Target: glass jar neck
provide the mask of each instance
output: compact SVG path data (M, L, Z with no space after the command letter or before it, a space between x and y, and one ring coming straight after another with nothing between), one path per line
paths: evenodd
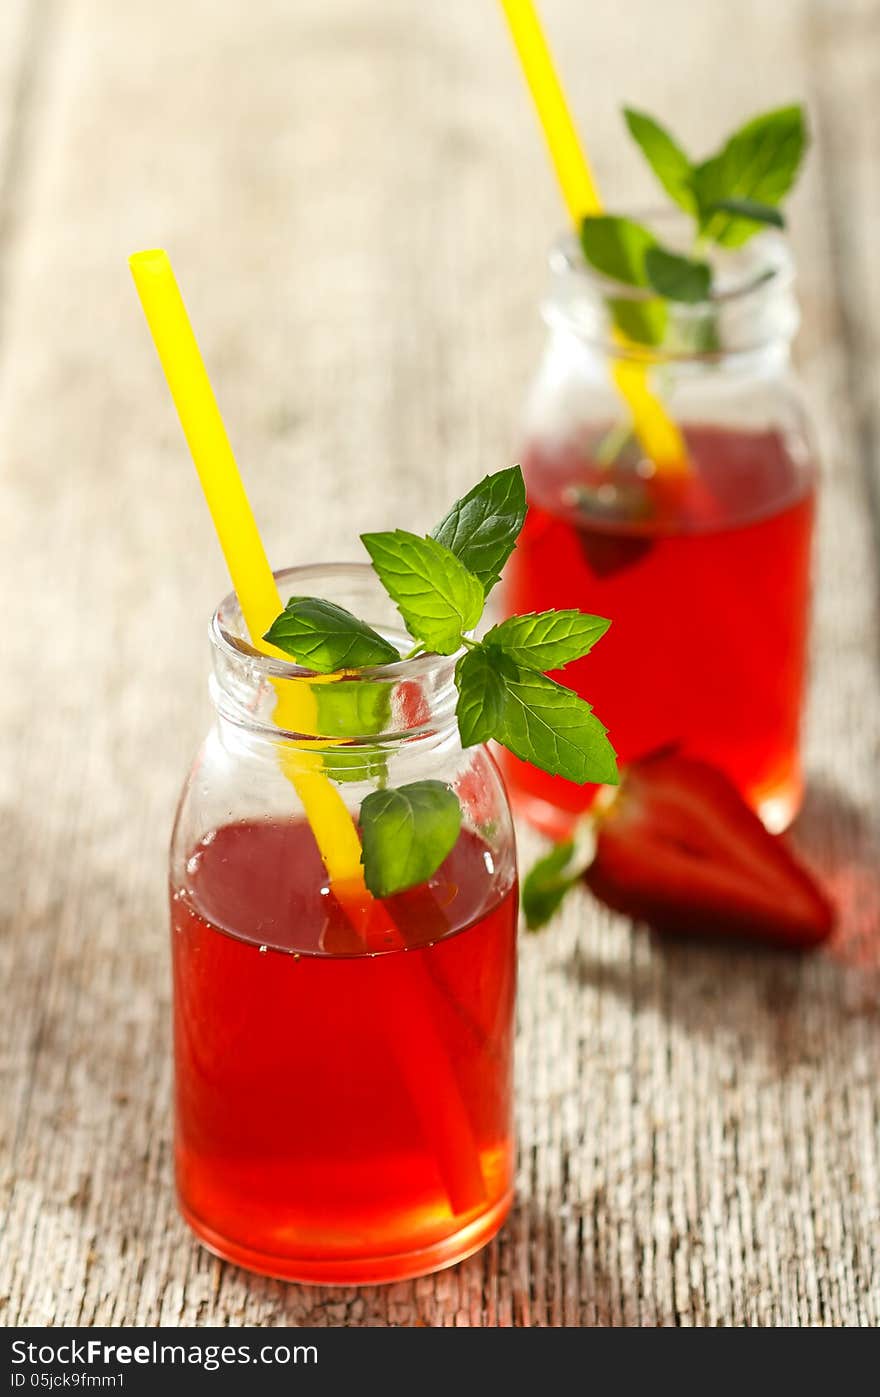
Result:
M458 741L454 673L458 656L425 655L340 676L327 676L259 653L250 641L236 595L232 592L217 608L210 627L213 665L209 689L220 721L249 743L267 743L295 750L344 747L354 765L361 749L365 763L378 748L396 750L406 743L418 743L421 749ZM314 596L337 603L371 625L403 653L413 646L391 601L369 564L333 564L291 568L275 574L282 600L292 596Z
M574 235L565 235L552 247L549 261L550 285L542 307L544 319L558 337L601 359L631 359L697 373L716 372L721 367L734 369L740 363L765 365L768 370L786 366L799 319L794 290L794 269L787 242L779 233L763 232L738 249L704 248L697 254L713 266L713 290L710 299L695 303L659 299L648 290L613 281L588 265ZM691 226L688 220L671 214L638 219L649 226L669 250L694 255L686 240ZM622 330L633 324L657 342L644 344Z

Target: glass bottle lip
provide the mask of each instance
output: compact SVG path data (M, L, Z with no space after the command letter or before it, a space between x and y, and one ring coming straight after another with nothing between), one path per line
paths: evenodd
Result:
M226 717L252 730L269 730L274 738L295 737L320 742L327 734L289 732L273 723L271 716L276 696L272 681L281 680L309 687L328 684L329 675L261 653L251 642L235 591L226 594L212 615L208 631L213 653L212 689L218 709ZM444 730L455 720L454 670L465 649L448 656L432 653L344 673L347 682L393 686L416 682L423 701L423 722L394 720L384 733L346 733L346 742L376 744L385 740ZM347 606L393 641L407 640L397 611L369 563L318 563L279 569L273 573L283 601L290 595L316 595ZM353 599L363 599L363 606L352 605ZM373 597L376 610L369 609Z
M542 304L543 319L552 327L562 328L616 358L670 362L713 363L730 356L758 351L777 341L787 343L797 332L799 317L794 296L795 268L787 238L775 229L760 232L739 248L708 247L698 255L713 266L715 286L709 299L694 303L667 301L670 326L677 331L669 343L651 346L616 340L608 306L609 299L645 304L659 300L648 288L635 287L605 276L586 262L576 235L567 230L554 241L549 252L550 289ZM633 210L626 215L653 230L669 249L691 256L690 236L693 221L675 210ZM710 321L721 330L719 347L708 350L688 347L694 329Z
M255 648L248 636L236 592L231 590L214 610L210 625L210 638L213 645L229 659L240 659L268 678L301 679L305 680L326 679L326 674L264 654ZM283 600L285 594L325 596L325 591L303 591L303 583L349 584L372 581L380 586L371 565L359 563L302 564L272 572ZM465 651L463 647L453 655L440 655L432 652L386 664L362 668L351 674L351 678L403 681L433 674L445 667L453 668Z

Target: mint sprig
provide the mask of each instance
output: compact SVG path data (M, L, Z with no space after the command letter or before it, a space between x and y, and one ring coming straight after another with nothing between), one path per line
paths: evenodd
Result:
M470 572L480 579L486 596L499 579L524 523L527 509L525 486L521 469L514 466L485 478L455 504L432 532L432 537L453 552Z
M503 730L506 694L504 670L507 663L502 652L492 652L484 645L476 645L460 660L456 669L455 681L459 694L456 707L456 714L461 740L464 747L476 746L489 741Z
M658 245L648 249L645 259L645 271L650 285L664 298L695 305L707 300L711 292L712 272L708 262L671 252Z
M538 671L516 663L500 649L486 648L482 657L495 671L492 702L498 704L499 717L490 736L521 759L532 763L547 772L581 784L588 782L615 784L617 780L616 758L605 728L583 698ZM473 671L466 658L460 664L457 680L460 692L459 703L469 715L479 697L478 685L483 682L482 673Z
M430 537L420 537L401 529L390 532L363 534L362 539L380 579L397 606L410 634L439 654L450 654L460 648L462 632L473 629L482 614L484 599L483 584L465 566L452 550Z
M797 103L759 115L737 130L714 155L695 163L674 136L650 115L628 107L623 110L627 127L666 194L695 221L692 255L663 247L651 230L633 220L608 214L583 219L580 241L587 261L603 275L643 293L631 298L608 296L608 309L617 328L636 343L658 347L667 333L667 302L701 303L712 295L712 270L701 254L709 244L736 249L766 226L785 227L780 204L794 185L809 141L804 110Z
M491 628L480 643L471 637L483 613L485 600L513 549L526 517L525 486L519 465L487 477L454 505L430 536L423 537L401 530L362 535L376 572L399 611L416 646L449 655L464 650L455 668L458 731L465 747L493 740L548 772L579 783L617 784L616 758L605 728L584 699L546 675L587 654L611 624L606 619L571 610L512 617ZM459 799L445 782L425 780L368 794L360 809L365 880L375 896L389 896L430 878L454 846L462 822ZM294 598L265 637L302 661L309 645L325 673L353 669L352 656L361 653L363 666L374 665L381 646L397 661L399 652L369 626L341 608L314 598ZM374 676L315 686L322 736L341 738L381 732L389 715L388 682ZM358 749L333 746L323 756L328 775L340 781L385 776L386 752L377 750L373 768ZM367 696L374 687L386 691L374 707Z
M804 113L801 105L791 105L757 116L731 136L718 153L694 167L693 186L696 196L701 236L724 246L737 248L758 231L754 221L717 211L718 202L730 199L745 199L776 208L793 187L807 144L807 133Z
M650 289L646 260L648 252L658 246L656 238L650 230L628 218L605 215L586 217L581 223L580 240L586 259L605 276L616 282L642 290ZM667 324L667 307L661 299L639 297L609 297L608 304L616 327L632 341L655 347L663 342Z
M426 881L437 869L454 847L461 829L462 813L458 798L448 786L437 780L424 780L393 789L372 792L362 801L360 813L365 881L375 897L386 897Z
M670 133L653 118L647 114L631 108L623 108L623 114L629 132L640 147L652 170L666 192L685 212L692 214L696 212L696 198L693 186L693 165L681 146Z
M543 672L562 668L574 660L585 656L606 632L611 623L608 619L570 609L513 616L493 627L484 637L482 649L499 648L517 663Z
M522 888L522 905L527 928L531 931L537 931L550 921L572 887L579 881L585 869L585 863L576 855L574 841L570 840L553 846L550 851L536 862L526 876Z
M365 679L342 679L332 683L315 684L312 690L316 703L316 727L318 737L340 740L322 751L322 761L327 774L340 784L369 780L384 782L387 772L387 752L381 745L363 740L388 732L392 725L392 681ZM345 742L357 734L362 740L356 744Z
M377 632L344 608L323 599L307 596L295 596L290 598L284 610L265 634L263 639L295 657L299 664L318 673L330 674L345 669L357 669L394 662L400 658L398 650Z
M646 253L658 243L651 231L630 218L603 214L584 218L581 231L581 243L587 258L599 272L613 280L636 287L648 287L648 281L645 266Z
M738 198L726 198L709 205L706 211L708 215L716 213L726 213L732 215L738 220L766 226L771 226L781 229L785 229L785 219L780 209L754 199Z

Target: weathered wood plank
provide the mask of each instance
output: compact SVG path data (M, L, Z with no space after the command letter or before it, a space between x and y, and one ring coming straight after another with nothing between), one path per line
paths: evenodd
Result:
M814 785L799 835L829 879L846 913L836 951L806 964L742 952L660 947L583 900L521 954L519 1206L501 1239L460 1268L407 1286L329 1291L266 1282L213 1260L189 1239L171 1200L164 855L176 787L206 718L204 620L226 581L126 275L124 256L136 246L164 242L174 255L274 559L351 555L354 533L405 516L427 525L458 488L511 457L518 395L538 349L543 250L561 214L493 0L416 7L406 0L205 1L55 0L52 59L32 102L25 198L13 226L0 389L0 553L6 602L0 741L2 968L13 1009L0 1017L7 1222L0 1263L6 1323L513 1324L878 1323L878 1294L877 613L858 410L864 412L867 319L855 319L847 266L866 247L874 205L840 168L852 131L843 123L853 83L869 91L856 25L877 24L877 0L818 11L806 0L699 5L641 0L585 18L577 0L543 0L608 201L642 200L651 188L622 139L617 107L624 97L669 116L697 151L758 106L815 91L822 135L793 213L805 316L800 355L827 463L808 764Z
M53 27L51 0L7 0L0 10L0 328L2 324L5 282L13 237L22 201L26 198L26 176L29 165L29 142L34 133L32 115L45 65L49 36Z
M875 582L880 590L880 327L880 279L875 252L875 231L880 223L880 175L876 153L880 150L880 111L875 97L880 79L880 10L873 0L848 0L842 5L816 0L812 24L816 101L822 117L821 136L827 174L831 261L840 307L840 326L847 367L855 431L874 528Z
M14 133L26 123L28 92L32 87L34 60L40 51L45 25L45 9L35 0L9 0L0 11L0 169L5 186L15 177Z

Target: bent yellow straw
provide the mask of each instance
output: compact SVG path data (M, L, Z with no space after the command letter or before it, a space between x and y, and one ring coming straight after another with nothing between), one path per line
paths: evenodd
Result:
M500 0L544 133L563 197L576 231L585 217L602 214L603 206L582 146L579 141L555 67L532 0ZM681 433L648 385L648 366L635 360L617 360L612 366L612 376L632 415L634 429L647 454L660 471L679 472L688 469L686 447ZM623 344L627 343L623 336L616 336Z
M231 448L225 428L167 253L159 249L136 253L128 260L141 303L192 455L252 642L262 651L289 662L290 658L260 639L282 609L282 603ZM340 793L323 774L320 753L300 750L286 761L285 773L295 786L335 890L348 896L365 894L360 846L355 827ZM316 734L316 702L307 684L275 682L278 698L274 718L280 728L307 734Z

